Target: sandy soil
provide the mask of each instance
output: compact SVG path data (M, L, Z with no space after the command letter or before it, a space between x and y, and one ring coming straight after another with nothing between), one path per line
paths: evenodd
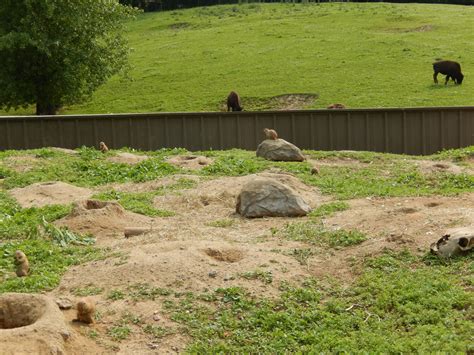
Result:
M328 229L357 229L366 233L369 239L359 245L343 249L327 249L313 246L314 254L304 266L289 254L295 249L312 247L304 243L279 239L271 233L273 228L282 228L288 223L307 220L308 218L278 218L244 219L235 213L235 200L243 185L257 176L270 177L290 186L313 208L330 201L330 197L321 195L317 189L306 185L289 173L266 172L249 176L212 179L183 175L165 178L139 184L114 184L114 188L122 191L143 192L174 184L179 178L192 178L198 183L195 188L170 192L154 199L155 208L175 211L175 217L151 218L126 211L116 203L100 204L78 202L70 215L57 222L76 231L94 233L98 246L110 248L117 256L72 267L67 271L58 287L49 294L54 297L66 297L76 300L72 290L92 285L103 288L102 292L94 297L101 317L97 323L86 327L70 323L74 316L73 310L63 312L74 331L76 342L83 340L86 347L90 339L83 335L93 330L99 331L101 342L89 348L92 352L134 354L171 353L182 351L190 339L176 331L157 342L137 330L125 341L114 343L103 334L127 311L149 323L176 329L177 325L171 321L163 310L163 298L135 302L129 299L113 301L106 298L111 290L126 291L128 287L142 283L149 286L171 289L175 292L208 292L220 287L243 286L256 296L278 297L280 281L289 281L297 284L311 275L324 283L327 277L335 277L345 283L350 284L358 274L357 264L367 258L381 253L385 249L400 250L406 248L416 253L426 253L431 243L439 238L450 227L474 225L474 193L453 197L387 198L367 198L348 201L350 208L322 221ZM64 203L90 198L91 191L60 183L54 185L33 185L13 193L24 205ZM246 280L241 274L259 269L271 274L273 283L265 283L260 280ZM130 226L150 226L151 232L125 239L123 229ZM337 164L354 166L362 163L343 160L336 162L317 160L314 164ZM432 165L436 169L448 169L454 173L454 167L439 167ZM216 227L218 221L226 221L226 227ZM419 167L431 171L431 167L423 165ZM30 196L23 202L24 195Z
M145 155L139 155L131 153L124 152L120 152L115 155L116 156L108 157L107 160L111 162L124 164L133 165L137 164L143 161L148 159L149 157Z
M92 190L85 188L83 188L61 182L46 182L42 183L37 183L21 188L16 188L11 190L10 193L18 202L23 208L34 207L38 207L56 204L68 204L88 198L93 194Z
M167 162L179 167L187 169L195 170L199 170L208 165L212 164L214 160L210 158L204 156L194 155L179 155L171 157L166 160Z

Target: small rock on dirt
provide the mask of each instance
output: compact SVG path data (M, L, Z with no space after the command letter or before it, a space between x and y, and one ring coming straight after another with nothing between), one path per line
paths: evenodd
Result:
M150 349L155 350L159 348L159 344L157 343L150 342L152 343L148 343L147 345Z
M257 148L256 155L265 159L273 161L296 161L300 162L306 160L300 149L293 144L282 139L278 139L274 140L267 139L262 142Z
M208 273L208 276L211 278L215 278L217 276L217 272L216 271L212 271Z
M71 309L73 305L71 300L67 298L60 298L55 300L56 303L60 309L65 310Z
M265 217L290 217L305 216L310 210L309 205L291 189L278 181L271 179L258 179L245 184L237 198L236 212L243 216L248 218Z

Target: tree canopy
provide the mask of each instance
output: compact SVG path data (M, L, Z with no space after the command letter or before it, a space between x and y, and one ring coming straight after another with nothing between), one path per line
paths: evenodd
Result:
M61 106L80 102L86 99L102 84L109 78L124 68L128 61L129 48L123 34L124 21L134 16L136 10L120 4L114 0L1 0L0 5L0 108L10 109L36 104L36 114L55 114Z

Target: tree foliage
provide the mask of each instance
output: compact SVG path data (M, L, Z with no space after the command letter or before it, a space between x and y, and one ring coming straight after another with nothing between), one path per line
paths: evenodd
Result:
M117 0L1 0L0 5L0 108L16 108L36 104L37 114L54 114L62 106L80 102L87 98L110 77L124 68L127 63L129 50L125 39L122 34L125 20L134 16L135 12L132 8L119 4Z

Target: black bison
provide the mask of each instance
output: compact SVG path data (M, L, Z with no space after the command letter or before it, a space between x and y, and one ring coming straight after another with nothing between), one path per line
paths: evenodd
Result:
M463 80L464 76L461 72L461 68L459 63L454 61L444 60L433 63L434 74L433 77L435 83L438 83L437 77L438 73L446 75L446 80L445 85L447 84L450 78L457 84L461 84Z
M232 111L242 111L243 109L241 106L240 98L238 94L236 92L232 91L231 91L228 96L227 99L227 111L230 111L232 108Z

